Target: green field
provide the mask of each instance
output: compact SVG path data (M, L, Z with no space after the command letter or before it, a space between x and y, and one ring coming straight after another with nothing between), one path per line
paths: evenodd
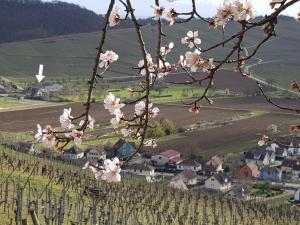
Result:
M96 53L95 49L98 44L99 37L99 33L85 33L21 42L5 43L0 45L0 74L23 84L25 77L27 83L35 80L34 76L37 72L39 64L44 64L46 77L45 82L53 82L58 79L76 80L78 78L89 78L92 71L92 67ZM287 77L291 80L297 78L299 69L297 52L299 52L299 29L294 29L294 26L299 26L294 20L285 18L279 20L279 24L277 30L277 38L273 41L268 42L259 52L257 57L262 58L264 62L270 62L270 64L265 64L254 68L258 75L270 79L274 79L276 82L287 86ZM119 61L111 66L110 71L105 74L105 79L113 79L113 77L130 77L134 76L138 73L131 68L136 65L140 59L138 46L135 40L135 32L131 29L122 29L109 31L107 44L104 49L111 49L117 52L120 56ZM167 36L162 42L167 43L171 40L175 43L174 52L170 54L170 62L178 62L178 54L183 54L190 49L180 43L180 39L185 35L188 30L199 30L199 35L202 40L202 49L221 40L222 36L220 30L208 30L206 24L195 20L187 24L179 24L170 28L167 26L163 29ZM155 39L156 27L147 26L142 28L147 48L150 53L154 51L156 43ZM250 33L243 45L247 47L253 46L257 41L263 39L263 34L259 29ZM211 54L216 58L222 57L230 47L230 44L224 48L221 48ZM226 33L228 36L236 30L235 24L226 28Z

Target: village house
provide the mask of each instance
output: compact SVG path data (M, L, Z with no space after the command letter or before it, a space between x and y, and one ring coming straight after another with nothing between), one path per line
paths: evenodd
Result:
M279 169L275 167L269 167L267 166L263 168L260 171L260 178L263 180L277 181L281 181L282 179L282 171Z
M48 97L52 94L56 92L62 91L63 90L63 86L58 84L52 84L54 85L44 86L40 85L36 86L32 86L28 88L25 92L25 95L28 97Z
M231 179L224 173L220 173L212 176L205 181L205 188L214 190L218 191L223 192L230 190L232 186Z
M185 170L181 172L174 177L173 177L171 181L177 180L181 180L187 185L193 185L197 184L198 180L198 177L196 173L194 172L196 171L190 170Z
M281 166L281 169L283 173L292 173L292 172L295 167L296 171L297 169L300 165L300 160L284 159Z
M190 159L187 159L177 164L177 170L191 170L197 172L202 170L201 164L194 160Z
M173 150L166 150L168 151L161 152L161 153L157 155L153 155L151 158L151 161L153 165L158 166L165 166L167 164L174 164L176 165L183 161L181 158L181 154L177 151Z
M246 164L240 169L239 174L239 178L247 180L250 180L257 177L259 173L259 171L257 165L252 163L248 163Z
M86 156L87 160L92 161L105 160L106 158L106 153L103 147L104 146L94 146L92 147L86 151Z
M215 167L216 172L222 172L223 170L223 162L222 158L218 157L220 156L214 155L216 156L213 156L210 160L205 163L206 166L211 166Z
M277 159L280 158L278 159L282 158L282 159L288 156L288 154L287 149L274 143L272 144L271 145L266 147L266 150L271 151L273 151L275 154L275 156Z
M258 166L262 166L269 165L275 163L275 154L274 152L270 150L258 149L253 149L245 153L245 162L248 163L256 164Z
M292 171L292 178L296 180L299 180L300 178L300 164L297 164L293 166Z
M187 186L186 185L183 181L182 179L172 179L169 184L170 187L173 188L181 190L188 190Z
M288 155L287 153L287 149L283 148L278 148L277 150L276 148L275 155L276 155L275 159L275 163L277 166L281 166L283 161L287 156Z
M252 199L251 192L251 185L249 184L237 184L228 192L227 197L233 198L239 200L248 201Z
M286 146L290 146L287 148L286 148L288 155L295 156L300 155L300 137L294 136L287 136L285 137L281 137L279 140L279 142Z
M28 97L47 97L49 96L49 92L45 89L43 87L33 86L31 87L29 87L26 91L25 95Z
M131 164L127 166L123 169L124 172L141 176L150 177L156 176L155 175L155 173L154 168L148 165L143 163L144 164Z
M219 173L220 172L216 169L218 168L212 165L208 165L204 164L202 167L202 172L204 176L209 177L215 174Z
M282 147L278 147L280 148L276 148L275 153L276 157L279 157L283 159L284 158L288 156L288 153L286 149Z
M110 152L110 158L115 157L117 157L122 160L125 160L135 153L136 150L135 149L134 144L132 144L128 142L123 139L119 139L112 148L112 152Z
M65 150L63 154L64 158L70 160L82 159L84 156L84 152L82 150L75 146L74 146L69 149Z

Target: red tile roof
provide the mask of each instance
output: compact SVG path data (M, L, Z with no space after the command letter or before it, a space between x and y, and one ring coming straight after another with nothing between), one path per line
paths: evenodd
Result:
M161 152L159 155L163 156L170 159L177 157L180 157L180 153L178 151L172 150L166 150L168 151Z
M201 166L201 164L194 160L190 159L186 159L179 163L181 166L186 166L197 167Z

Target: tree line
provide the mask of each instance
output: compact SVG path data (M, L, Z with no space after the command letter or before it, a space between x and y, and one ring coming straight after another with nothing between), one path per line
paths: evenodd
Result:
M0 43L35 39L77 33L91 32L100 31L104 23L104 15L99 15L87 9L81 7L77 5L58 1L48 2L42 2L39 0L0 0ZM120 28L125 28L132 27L132 22L124 22ZM141 24L153 23L150 17L149 19L140 20Z

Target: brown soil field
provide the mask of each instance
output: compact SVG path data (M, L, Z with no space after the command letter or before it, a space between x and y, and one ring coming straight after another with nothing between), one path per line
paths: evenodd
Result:
M246 110L264 110L272 112L276 112L285 113L285 111L280 110L269 104L261 97L254 97L244 98L218 98L214 99L214 105L209 108L202 109L200 114L195 115L188 112L188 106L185 106L180 103L176 104L160 105L159 107L161 111L158 118L168 118L175 121L178 126L181 126L195 123L199 121L217 120L220 121L246 112ZM71 104L69 105L48 107L14 111L2 112L0 114L0 132L15 132L32 131L36 129L36 124L39 123L42 125L50 124L55 127L59 125L58 118L64 108L72 107L72 114L75 116L81 114L84 109L82 104ZM92 103L91 115L95 118L97 123L104 124L108 124L111 116L104 108L102 103ZM276 102L283 105L290 106L299 106L299 101L295 100L277 99ZM125 108L125 114L132 114L131 110ZM208 106L207 102L202 102L203 106ZM276 123L275 119L272 123Z
M213 107L228 108L239 110L239 109L248 110L264 110L272 112L278 112L285 113L288 111L284 111L275 107L266 101L265 98L261 97L235 97L231 98L214 98L214 103ZM290 107L295 108L300 108L300 101L297 99L272 99L273 101L274 102L282 106ZM206 102L204 101L200 103L204 106L208 106L210 105Z
M214 84L214 88L217 89L223 89L223 90L227 88L231 91L238 93L252 93L258 91L257 84L256 86L256 81L249 79L245 77L242 77L240 73L235 72L231 70L219 70L215 75ZM178 73L167 76L166 81L169 82L181 82L190 81L189 77L183 73ZM195 73L193 74L195 78L202 78L208 75L207 74L207 73L198 72L200 73ZM203 82L203 86L207 85L207 81Z
M158 150L174 149L179 151L183 153L192 152L198 154L205 153L209 153L210 149L218 148L227 147L252 140L259 139L262 134L266 132L268 125L275 123L278 127L282 134L288 133L288 129L289 125L294 124L300 124L300 117L296 115L283 114L273 113L264 115L253 118L237 121L223 127L193 132L184 134L186 136L180 139L176 139L169 142L163 142L158 145Z
M49 124L55 127L59 126L59 122L58 117L62 114L63 108L72 108L72 116L80 115L84 109L82 104L71 104L69 105L59 106L39 108L27 110L20 110L0 113L0 132L15 132L32 131L36 129L37 122L43 126ZM220 121L231 118L236 115L246 113L246 111L238 110L208 109L210 108L202 110L201 114L196 115L187 111L189 107L177 104L179 105L158 105L161 111L158 118L167 118L173 120L177 126L189 125L201 121L218 120ZM97 123L104 124L109 124L109 121L112 116L105 110L102 103L92 104L91 115L95 118ZM132 115L132 111L127 108L125 110L125 115Z
M214 99L215 105L211 108L204 107L198 115L192 114L187 111L189 107L180 104L158 105L161 111L159 118L168 118L173 120L179 126L194 124L200 121L207 121L211 120L222 121L249 112L249 110L260 110L267 111L268 114L252 118L232 122L226 126L188 133L185 133L183 138L160 143L157 150L174 149L186 154L191 152L206 155L212 149L232 146L252 140L258 139L262 133L265 133L267 126L274 123L283 134L288 132L288 125L300 123L300 119L299 115L280 110L269 104L261 97L253 98L220 98ZM43 126L47 124L54 126L59 126L58 119L64 108L72 107L74 116L81 114L83 109L82 104L70 104L70 105L41 108L26 110L22 110L0 113L0 132L12 132L35 131L37 122ZM104 108L102 103L92 103L91 115L95 118L97 123L104 124L109 124L109 120L111 116ZM277 99L276 102L289 106L295 106L299 104L299 100L291 100ZM132 114L132 110L125 108L125 114Z

